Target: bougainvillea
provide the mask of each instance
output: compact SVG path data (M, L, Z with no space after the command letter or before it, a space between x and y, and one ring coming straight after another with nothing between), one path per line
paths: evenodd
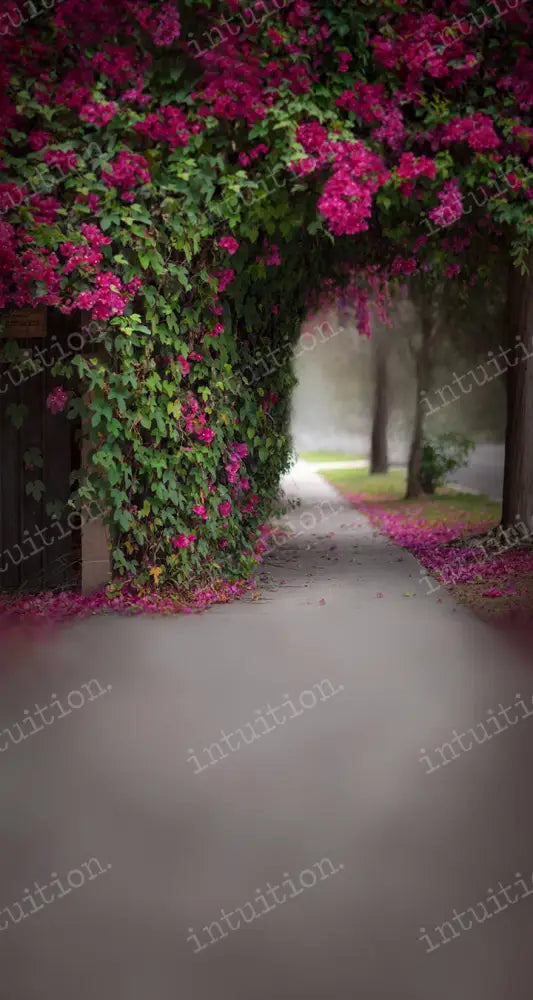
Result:
M475 582L487 585L480 596L498 597L510 592L510 588L517 587L530 580L533 572L533 553L531 549L531 535L521 536L517 530L511 539L503 534L498 538L495 520L457 509L451 513L448 523L436 524L434 518L430 518L422 505L393 510L368 499L364 494L347 496L355 507L366 514L373 525L378 528L396 544L408 550L435 579L426 578L426 593L431 594L439 590L440 586L458 585Z
M13 3L3 3L0 74L0 308L41 304L68 314L81 310L105 328L97 347L55 367L62 384L48 401L54 412L68 400L69 417L84 420L92 441L91 463L78 489L83 501L96 500L109 511L114 572L142 586L247 577L257 558L257 542L290 455L289 398L293 383L290 352L307 311L345 286L357 307L361 330L368 333L369 294L386 303L389 280L402 281L419 268L433 269L453 280L469 282L487 254L486 227L511 233L519 260L527 243L533 137L528 118L533 99L530 51L532 15L526 4L494 8L482 28L467 21L471 6L467 0L353 2L298 0L288 4L192 3L93 0L90 19L79 0L65 1L20 25ZM488 197L470 216L470 198L483 187ZM263 376L263 361L276 351L277 363Z

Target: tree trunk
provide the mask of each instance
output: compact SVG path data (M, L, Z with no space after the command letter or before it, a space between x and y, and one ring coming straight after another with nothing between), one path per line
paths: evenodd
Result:
M416 498L423 492L420 477L423 444L424 422L424 413L423 402L424 394L428 392L431 372L430 348L434 330L434 308L431 288L427 286L422 286L416 300L419 309L421 336L421 341L416 354L416 400L413 431L408 463L406 499Z
M370 474L387 474L389 465L388 458L387 437L388 415L388 374L386 346L382 333L378 331L375 335L376 339L374 343L374 405L371 444Z
M502 523L503 528L515 526L517 521L522 521L529 530L533 530L533 352L527 352L533 343L533 250L527 259L528 273L521 275L519 269L511 265L508 288L507 315L509 334L508 369L506 377L507 385L507 426L506 431Z

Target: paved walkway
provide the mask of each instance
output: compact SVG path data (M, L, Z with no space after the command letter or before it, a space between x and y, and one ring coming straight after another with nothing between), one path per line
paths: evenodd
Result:
M428 597L415 561L382 539L310 469L301 463L286 484L291 499L304 498L288 515L296 534L270 556L263 573L262 598L219 607L204 615L168 619L103 617L69 627L38 651L4 651L0 682L0 728L14 734L26 711L35 720L34 703L48 707L47 725L16 744L1 731L0 961L3 995L11 1000L342 1000L531 1000L533 900L518 895L516 871L530 884L533 867L532 811L533 721L509 714L498 735L438 766L451 752L436 749L486 719L488 710L513 705L518 692L531 705L533 673L517 652L448 598ZM501 882L510 900L480 924L464 912L484 900ZM35 881L49 893L37 911L36 895Z

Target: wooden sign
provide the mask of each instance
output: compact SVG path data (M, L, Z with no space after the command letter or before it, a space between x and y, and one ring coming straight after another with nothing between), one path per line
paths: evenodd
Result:
M6 320L4 328L0 333L0 337L7 338L23 339L26 338L45 338L47 333L46 314L46 307L40 307L35 309L29 308L24 308L10 312Z

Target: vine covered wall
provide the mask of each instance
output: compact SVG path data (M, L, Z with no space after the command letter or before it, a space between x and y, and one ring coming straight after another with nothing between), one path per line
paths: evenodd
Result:
M293 374L290 354L304 320L341 286L347 286L358 311L360 330L367 332L369 294L385 302L388 282L402 282L418 269L467 283L486 266L487 233L512 233L516 260L522 259L528 242L529 162L533 131L526 122L532 99L530 58L523 45L532 25L528 8L506 9L484 27L446 35L453 17L467 15L470 4L384 2L268 2L144 3L139 0L94 0L88 20L84 2L69 0L23 19L15 1L1 4L0 309L45 305L69 313L80 310L100 331L81 353L57 365L57 386L47 405L85 423L93 445L89 469L76 486L78 498L108 510L114 574L143 584L172 585L248 577L261 550L262 525L272 512L280 476L290 460L289 413ZM466 198L483 184L488 199L467 218ZM502 40L508 45L504 68L495 52ZM276 357L267 374L255 376L268 356Z

